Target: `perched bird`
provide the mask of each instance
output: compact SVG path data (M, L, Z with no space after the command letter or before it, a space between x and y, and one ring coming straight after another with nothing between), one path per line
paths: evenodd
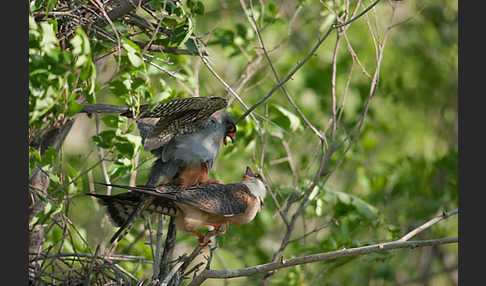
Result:
M138 112L122 106L91 104L85 104L82 111L88 113L110 113L114 112L130 118L135 118L145 150L150 151L157 159L152 165L146 186L156 186L160 184L171 184L183 186L191 186L199 184L218 183L218 181L209 178L209 171L213 166L215 160L223 144L227 143L228 136L234 142L236 130L236 125L230 116L224 112L219 110L227 106L227 100L221 97L194 97L190 98L176 99L159 105L152 109L147 105L141 105ZM114 242L121 233L129 230L129 226L139 214L143 212L150 204L152 198L145 196L138 202L137 206L126 220L121 224L119 229L109 241Z
M205 226L212 226L221 233L225 233L227 226L245 224L251 222L258 212L262 210L266 193L266 187L263 178L258 174L253 172L248 166L241 182L229 184L207 184L188 187L169 185L162 185L155 187L138 186L134 187L111 184L102 184L115 187L127 189L131 192L111 196L88 193L100 200L102 204L107 206L107 210L113 222L118 226L124 222L136 206L142 195L148 195L153 197L150 204L142 213L147 214L154 212L175 217L175 221L177 228L196 235L202 244L204 236L197 231Z
M152 110L146 105L141 105L139 111L131 110L125 106L97 104L84 104L82 111L88 113L117 113L136 120L145 150L151 152L157 159L152 166L147 185L154 186L161 184L176 184L184 186L190 186L202 183L217 183L216 180L209 179L208 175L223 144L227 144L227 139L235 140L236 126L229 114L219 110L227 106L227 100L221 97L194 97L190 98L177 99L158 105Z

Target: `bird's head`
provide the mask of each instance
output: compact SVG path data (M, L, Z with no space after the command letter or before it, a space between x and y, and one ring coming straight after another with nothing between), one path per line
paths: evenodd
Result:
M233 142L234 142L236 135L236 125L231 117L226 113L222 111L216 111L212 116L218 123L224 126L224 135L223 142L226 146L228 138Z
M246 169L242 182L243 184L247 185L247 186L252 194L258 197L259 197L262 203L266 195L266 184L263 178L260 174L253 172L251 168L247 166Z

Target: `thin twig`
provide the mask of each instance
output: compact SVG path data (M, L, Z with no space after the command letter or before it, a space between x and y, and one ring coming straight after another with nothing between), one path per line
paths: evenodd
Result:
M263 41L260 31L257 26L256 22L251 11L246 6L244 0L239 0L247 17L253 29L255 30L260 46L267 61L270 66L275 78L277 82L280 82L280 78L268 54ZM304 122L318 137L322 139L322 135L320 133L310 122L297 105L289 93L284 85L279 86L282 90L282 91Z
M235 121L236 124L245 118L249 114L259 105L269 98L272 94L289 80L290 80L295 73L308 61L311 57L316 55L315 53L320 46L333 30L347 25L358 19L375 6L381 0L376 0L367 8L355 17L344 23L340 24L333 24L328 30L324 36L318 40L318 42L307 56L292 69L286 77L272 88L265 96L261 98L244 113L240 118Z
M439 216L434 218L420 226L411 231L398 240L400 241L406 241L427 229L436 223L437 223L453 215L458 214L458 209L456 208L457 209L448 212L444 212Z

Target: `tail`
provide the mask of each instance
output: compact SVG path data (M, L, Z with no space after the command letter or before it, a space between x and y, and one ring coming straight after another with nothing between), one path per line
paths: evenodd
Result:
M108 186L125 189L132 191L130 192L138 193L138 195L142 194L146 194L151 195L157 197L173 200L175 199L174 193L178 190L178 186L166 185L161 185L157 187L141 186L137 186L135 187L123 185L111 184L96 182L96 184L98 184ZM96 195L92 194L92 195L97 196L104 196L102 195Z
M83 108L82 108L81 112L88 113L118 113L123 116L130 118L133 118L133 111L127 106L114 105L104 104L83 104ZM146 104L144 104L139 106L138 114L142 114L142 117L153 117L157 118L156 114L150 113L150 107Z
M135 193L127 193L116 195L108 196L110 195L103 195L91 193L86 193L86 195L92 196L98 199L101 204L107 207L107 211L111 220L113 224L119 227L123 225L125 221L129 218L131 214L140 200L141 196Z
M119 227L124 226L139 206L139 204L144 199L142 194L145 190L140 188L140 191L124 193L116 195L105 195L90 193L86 193L86 195L92 196L98 199L102 205L106 206L110 218L115 225ZM146 206L142 206L141 212L142 216L149 215L154 212L166 215L173 216L177 214L177 209L170 198L170 195L159 195L161 194L155 196L147 202ZM117 187L120 185L112 185L111 186ZM111 184L103 184L107 186ZM127 186L119 186L123 188Z
M125 106L112 105L102 104L83 104L83 108L82 108L81 112L88 113L119 113L125 116L130 117L129 107Z

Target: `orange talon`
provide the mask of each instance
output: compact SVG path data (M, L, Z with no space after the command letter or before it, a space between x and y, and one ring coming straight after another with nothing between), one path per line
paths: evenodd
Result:
M217 229L218 233L222 234L223 235L225 234L227 229L227 225L225 224L221 224Z
M219 180L213 179L209 179L206 181L202 182L202 184L219 184Z
M199 243L203 243L204 237L203 235L196 231L190 231L198 237L198 241Z
M225 224L209 224L214 227L218 234L220 234L224 235L226 233L227 225Z

